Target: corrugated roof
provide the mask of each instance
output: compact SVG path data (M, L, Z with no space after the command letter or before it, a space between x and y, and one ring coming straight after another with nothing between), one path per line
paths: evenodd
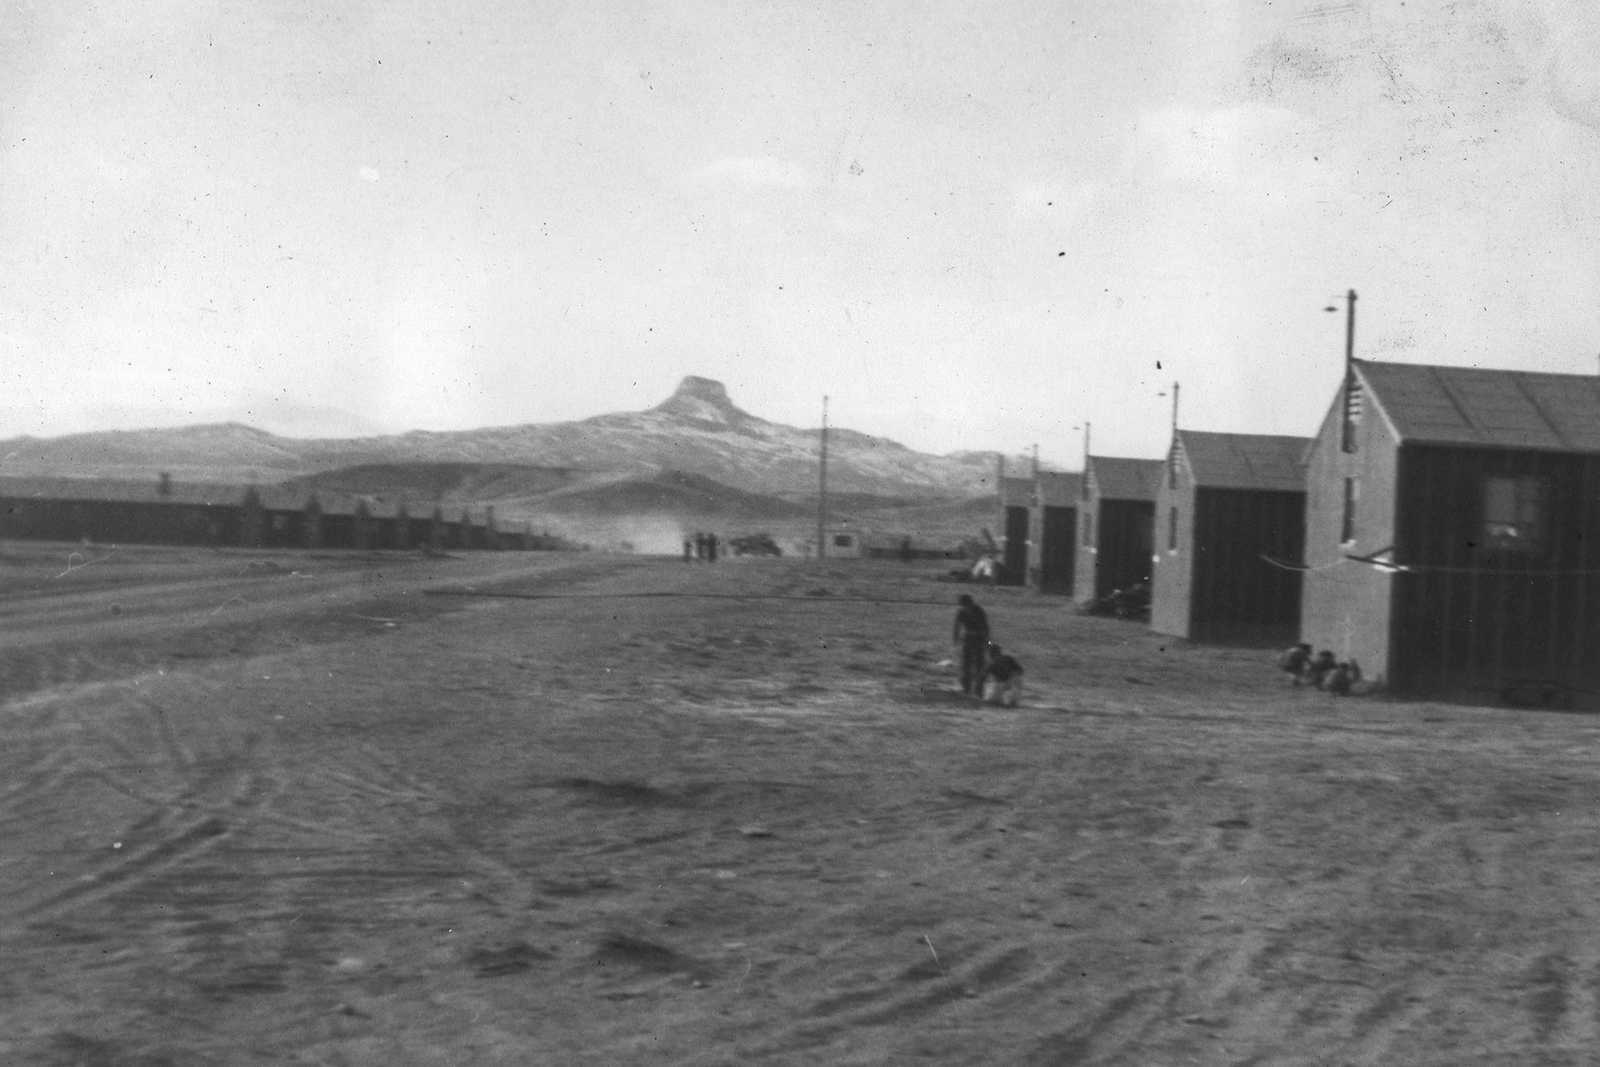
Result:
M1360 376L1403 442L1410 442L1553 451L1600 452L1600 379L1595 376L1477 368L1355 361Z
M230 483L203 483L171 482L166 493L162 492L158 480L144 480L55 477L0 477L0 497L58 501L140 503L192 506L243 506L250 486ZM302 511L315 494L323 514L354 514L362 498L351 494L320 492L314 494L304 488L274 484L254 486L264 509L271 511ZM370 516L392 518L398 511L398 502L365 498ZM431 515L432 505L414 514Z
M303 488L274 485L256 486L259 499L264 509L268 510L291 511L303 510L311 494Z
M198 483L170 482L166 493L162 492L158 480L130 480L59 477L0 477L0 496L41 500L167 503L189 505L236 505L242 503L246 491L244 486L225 483Z
M1083 475L1078 472L1045 472L1041 471L1039 475L1039 487L1040 503L1045 506L1058 507L1076 507L1081 500Z
M1295 491L1306 489L1301 458L1311 438L1289 436L1207 432L1179 429L1178 435L1197 487Z
M1100 498L1123 500L1155 500L1159 483L1165 471L1165 461L1101 456L1090 456L1088 461Z
M1081 497L1082 475L1077 472L1061 472L1039 471L1037 477L1037 499L1035 495L1035 478L1006 478L1002 480L1001 500L1004 507L1030 507L1036 504L1055 507L1062 506L1075 507Z
M1026 507L1030 505L1033 491L1033 480L1029 478L1007 477L1001 479L1001 490L1000 494L1002 506L1009 507Z

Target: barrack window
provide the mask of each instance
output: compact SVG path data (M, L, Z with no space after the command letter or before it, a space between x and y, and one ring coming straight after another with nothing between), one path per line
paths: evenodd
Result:
M1529 476L1490 476L1485 479L1483 498L1483 534L1485 544L1491 548L1528 552L1539 550L1544 544L1548 510L1548 487L1541 479Z

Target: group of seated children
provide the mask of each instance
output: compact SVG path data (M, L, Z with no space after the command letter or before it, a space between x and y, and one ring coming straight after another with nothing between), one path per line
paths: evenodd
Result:
M1350 695L1353 685L1361 680L1360 667L1354 660L1339 662L1331 651L1323 650L1313 654L1311 644L1301 642L1286 650L1279 658L1279 668L1290 675L1295 688L1307 684L1337 695Z

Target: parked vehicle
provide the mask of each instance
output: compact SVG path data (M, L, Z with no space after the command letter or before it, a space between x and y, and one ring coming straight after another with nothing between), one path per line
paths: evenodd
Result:
M758 533L732 538L729 542L734 554L740 556L748 555L765 556L782 556L782 550L768 533Z

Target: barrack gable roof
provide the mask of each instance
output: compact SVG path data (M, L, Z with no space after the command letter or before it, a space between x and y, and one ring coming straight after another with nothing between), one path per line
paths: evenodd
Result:
M1356 372L1402 442L1567 452L1600 452L1600 378L1584 375L1360 361L1355 361Z
M130 503L217 507L242 507L252 487L264 511L302 511L314 496L323 515L355 514L363 498L346 493L314 493L301 487L277 485L250 486L226 483L169 482L164 492L158 480L137 480L59 477L0 477L0 498L81 503ZM397 505L367 498L368 513L374 517L388 517L397 513ZM430 504L420 513L427 516L433 511Z
M1179 429L1178 434L1183 452L1197 487L1281 491L1305 491L1305 479L1302 456L1312 439L1303 437L1209 432Z
M0 497L43 501L147 503L211 506L236 506L243 502L246 487L236 484L169 482L164 493L157 479L135 480L63 477L0 477Z
M1040 504L1053 507L1076 507L1082 495L1082 474L1077 472L1051 472L1041 471L1038 476Z
M1000 497L1002 507L1028 507L1031 501L1033 490L1033 482L1032 478L1004 477L1001 481Z
M1100 499L1154 501L1165 469L1165 461L1114 457L1090 456L1088 462L1094 484Z

